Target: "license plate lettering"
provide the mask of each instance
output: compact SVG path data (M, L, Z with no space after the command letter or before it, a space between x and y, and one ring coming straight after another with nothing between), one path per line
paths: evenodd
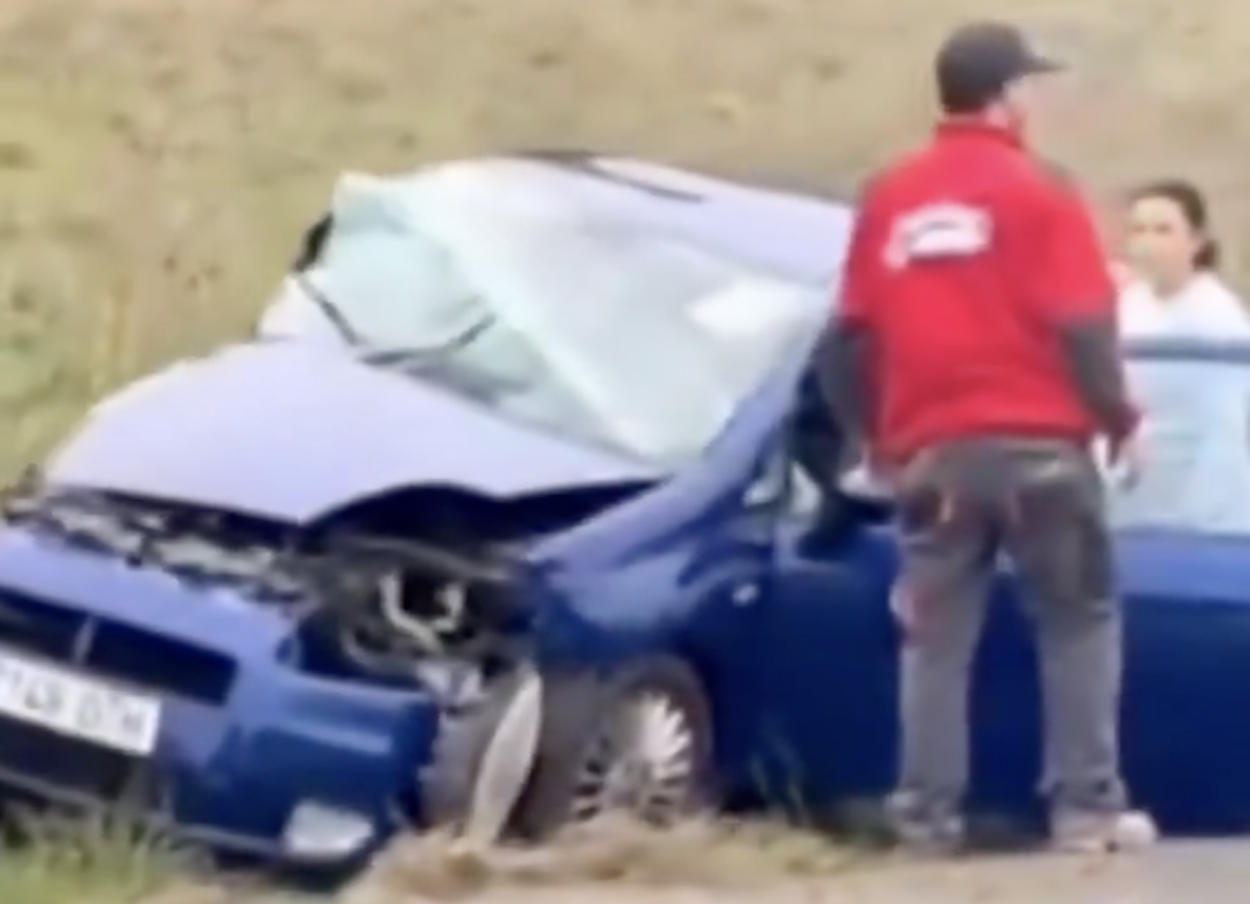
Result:
M149 755L155 747L161 715L159 700L142 694L131 693L95 679L0 651L0 714L62 734L135 755Z
M33 711L54 714L59 713L65 709L66 703L64 690L57 685L44 682L35 681L26 685L22 690L21 698L23 706Z
M87 695L80 700L76 712L73 716L73 721L85 731L91 732L100 730L102 726L106 725L107 714L105 701L96 695Z

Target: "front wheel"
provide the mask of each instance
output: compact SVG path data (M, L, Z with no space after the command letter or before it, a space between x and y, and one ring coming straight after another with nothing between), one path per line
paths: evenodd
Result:
M710 805L713 782L712 719L702 684L687 663L668 655L642 659L608 675L581 671L544 675L542 720L533 767L513 813L512 827L517 836L540 841L563 829L616 811L653 825L669 825Z

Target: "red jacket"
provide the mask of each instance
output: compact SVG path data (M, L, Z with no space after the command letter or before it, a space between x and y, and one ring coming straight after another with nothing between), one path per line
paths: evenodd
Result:
M1102 432L1118 442L1134 427L1135 415L1125 397L1117 339L1116 294L1097 235L1081 197L1066 181L1025 151L1016 135L980 120L954 119L941 123L931 144L880 173L864 192L844 271L836 322L839 332L862 335L866 343L864 367L830 378L855 384L867 437L877 456L899 463L930 444L975 435L1055 437L1087 442Z

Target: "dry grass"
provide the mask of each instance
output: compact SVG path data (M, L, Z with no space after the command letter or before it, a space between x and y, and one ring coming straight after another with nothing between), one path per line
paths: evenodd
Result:
M728 894L844 877L869 864L883 861L856 849L834 845L821 835L770 823L697 822L662 833L624 822L596 825L539 849L503 848L473 851L439 834L397 844L339 896L339 904L409 904L413 901L456 902L506 888L509 897L563 890L596 893L610 886L649 890L686 886ZM0 867L0 882L6 904L217 904L243 900L251 904L294 904L293 896L241 877L225 883L205 878L191 858L155 837L138 838L114 827L76 825L51 833L20 855L11 855Z
M882 154L917 139L930 115L923 73L935 36L957 19L1003 7L988 0L715 0L86 0L0 0L0 364L0 414L9 426L0 471L6 475L46 447L103 390L174 355L200 349L244 329L279 276L302 226L317 211L342 168L393 169L432 159L504 147L575 145L637 153L792 185L849 186ZM1217 197L1239 273L1250 267L1250 118L1239 107L1250 82L1250 7L1230 0L1018 0L1011 11L1077 66L1040 137L1106 197L1138 177L1167 171L1196 175ZM2 861L0 883L9 904L62 904L88 884L95 904L126 900L96 866L50 868L39 857Z
M572 887L579 890L614 882L645 888L690 885L721 892L748 892L784 881L828 879L847 874L870 861L862 852L834 845L821 835L767 823L695 822L664 833L625 823L596 825L539 850L495 850L474 853L436 836L399 845L380 859L368 875L345 895L341 904L389 904L415 893L434 900L459 900L503 885L511 894L534 888Z
M0 883L6 904L119 904L142 900L192 873L193 859L150 832L137 831L118 819L106 818L67 820L44 816L26 821L22 851L8 851L0 862Z

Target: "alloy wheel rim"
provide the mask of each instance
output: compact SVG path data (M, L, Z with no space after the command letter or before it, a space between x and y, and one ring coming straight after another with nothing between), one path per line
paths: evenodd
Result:
M684 815L693 800L697 775L697 756L696 731L688 713L668 695L654 691L644 691L631 696L605 724L592 740L577 774L570 816L573 823L585 822L612 812L623 812L649 824L669 824Z

